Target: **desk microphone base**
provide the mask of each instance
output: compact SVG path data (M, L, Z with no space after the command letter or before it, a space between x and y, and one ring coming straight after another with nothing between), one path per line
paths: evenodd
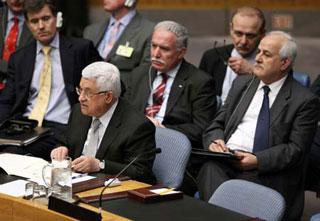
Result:
M79 206L65 201L52 196L49 197L48 209L55 211L74 218L80 220L100 221L102 220L101 214L95 212L84 208Z

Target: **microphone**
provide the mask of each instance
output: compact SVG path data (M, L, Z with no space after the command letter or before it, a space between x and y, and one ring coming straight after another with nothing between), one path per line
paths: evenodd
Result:
M147 154L151 154L155 153L156 154L161 153L161 149L160 148L156 148L152 150L150 150L150 151L138 154L135 158L131 161L113 178L112 179L102 190L99 197L99 213L101 213L102 209L102 196L106 188L110 186L121 174L125 171L137 160L142 156Z

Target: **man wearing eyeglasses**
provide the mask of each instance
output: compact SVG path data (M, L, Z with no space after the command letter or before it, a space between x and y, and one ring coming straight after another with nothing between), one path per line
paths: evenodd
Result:
M232 84L233 81L238 75L253 74L253 65L255 58L257 47L260 41L264 37L265 31L265 19L261 10L253 7L242 7L237 9L231 17L230 28L230 33L233 44L232 44L218 48L211 49L205 52L200 62L200 68L214 77L216 94L221 97L222 103L224 103Z
M26 22L35 40L25 47L17 51L10 56L8 67L8 80L5 88L0 96L0 122L17 115L21 115L38 121L38 126L48 127L52 129L54 135L42 139L24 148L16 148L10 147L0 150L5 151L15 152L23 154L30 153L35 156L50 159L50 152L56 145L60 138L64 133L72 105L76 104L78 97L74 88L80 82L81 74L81 70L87 65L93 62L101 59L92 42L82 39L70 39L60 35L57 26L57 10L56 6L52 0L25 0L24 5Z
M138 112L124 100L119 97L121 93L120 80L120 74L118 68L111 64L106 62L95 62L86 67L82 72L82 78L80 82L80 86L77 88L80 104L75 105L70 116L68 125L67 138L63 146L58 147L51 152L51 158L59 159L67 155L73 157L72 167L74 171L87 173L100 171L109 174L116 174L135 158L140 154L144 154L130 166L124 173L134 179L150 183L154 183L154 177L152 173L152 167L154 158L154 154L145 154L155 148L155 127L143 114Z

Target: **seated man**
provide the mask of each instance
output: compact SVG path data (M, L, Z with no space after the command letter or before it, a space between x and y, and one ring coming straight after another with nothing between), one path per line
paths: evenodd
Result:
M224 103L234 79L239 75L252 74L253 65L255 58L257 47L260 41L263 37L265 33L265 19L262 11L258 8L245 6L237 9L232 15L229 27L230 29L230 35L232 40L232 44L218 48L208 49L203 55L200 62L200 69L208 73L213 76L215 83L216 94L221 97L222 103Z
M202 146L201 135L203 131L213 118L215 113L215 100L213 79L207 74L183 59L186 53L188 41L188 33L185 27L172 21L163 21L156 25L152 36L151 47L151 65L144 66L132 73L132 79L131 83L132 93L128 95L130 101L158 127L165 127L177 130L185 134L189 139L194 147Z
M116 174L127 164L140 154L142 154L140 158L127 169L124 173L134 179L140 180L149 183L153 183L155 179L152 172L152 168L155 154L145 154L155 148L155 127L143 114L139 113L130 105L119 97L121 93L119 70L112 64L105 62L95 62L85 68L82 72L82 76L80 86L77 90L79 97L80 104L76 104L73 109L69 119L68 128L65 142L65 146L61 146L52 150L51 155L52 158L60 158L68 155L73 158L72 166L75 171L86 173L102 171L108 174Z
M24 0L5 0L6 3L4 7L0 9L1 24L0 33L0 79L1 83L5 83L7 74L7 67L9 58L12 53L30 43L32 39L32 35L25 22L25 19L23 13L23 8ZM4 86L4 84L0 84L0 91Z
M121 74L121 79L129 92L130 88L127 88L131 78L131 72L136 68L143 64L148 64L150 61L150 39L154 25L153 23L140 14L136 8L139 0L99 0L102 2L103 8L108 14L108 18L103 19L103 21L89 25L85 29L83 33L84 38L88 39L93 41L101 56L104 60L117 66Z
M230 91L225 104L215 119L203 135L204 147L212 151L226 152L230 149L235 150L235 154L240 160L235 162L221 162L211 161L206 163L199 172L198 183L201 198L207 201L220 184L229 179L243 179L258 183L273 188L283 195L286 201L286 209L284 220L299 220L303 212L304 192L304 174L307 156L316 129L320 107L319 99L307 89L294 80L291 71L297 52L297 47L291 36L283 32L278 31L269 33L259 44L254 69L255 76L240 76L234 83Z
M10 57L8 67L8 78L6 86L0 96L0 122L19 114L32 119L38 120L40 126L48 127L52 128L54 135L41 139L25 148L16 148L10 147L0 150L25 154L30 153L35 156L50 159L50 152L57 144L60 138L64 133L72 105L76 103L78 97L74 88L79 84L81 76L81 70L86 66L94 61L101 60L101 58L91 42L87 40L81 39L67 38L59 34L59 31L56 26L57 22L57 9L52 0L25 0L24 6L26 22L35 39L30 44L14 53Z

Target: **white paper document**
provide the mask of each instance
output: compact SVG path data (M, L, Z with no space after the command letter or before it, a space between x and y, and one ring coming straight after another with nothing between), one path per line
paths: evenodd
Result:
M0 193L6 194L9 195L16 197L19 197L24 196L25 192L25 186L28 181L22 180L16 180L11 182L10 182L0 185Z
M23 177L28 178L34 180L38 180L42 179L42 169L44 166L48 164L48 162L40 158L22 155L5 153L4 154L0 154L0 167L6 171L9 175L14 175Z

